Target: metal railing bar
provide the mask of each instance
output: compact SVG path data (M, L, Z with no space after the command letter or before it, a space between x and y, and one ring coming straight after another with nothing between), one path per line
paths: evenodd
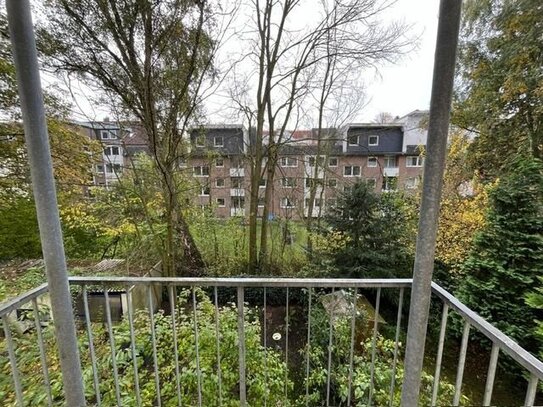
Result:
M264 366L265 382L264 403L264 407L268 406L267 405L267 400L269 389L268 380L267 357L267 313L266 315L267 309L267 289L265 286L263 289L263 332L264 354Z
M306 364L306 406L309 407L309 381L310 367L311 331L311 321L312 299L312 289L308 288L309 295L308 298L308 305L307 328L307 341Z
M194 325L195 347L196 366L197 380L198 402L198 406L201 407L202 405L202 376L200 363L199 340L199 333L197 315L197 302L196 298L195 287L192 287L192 297L193 313Z
M85 285L83 285L82 290L83 303L84 307L85 321L88 341L89 343L89 350L92 368L93 372L93 381L95 392L97 405L101 407L101 396L99 384L98 374L98 370L94 348L92 329L89 310L87 290Z
M347 401L347 405L350 406L351 404L352 380L353 380L353 367L355 334L356 327L357 305L358 289L354 288L352 307L351 328L350 348L349 355L349 371L348 382Z
M517 343L465 305L457 298L435 283L432 283L432 290L443 302L447 304L469 322L475 328L488 338L499 346L501 350L511 357L523 367L536 376L539 380L543 380L543 362L539 360L524 349Z
M332 355L333 337L333 317L334 311L333 307L330 308L329 323L329 332L328 355L327 376L326 399L326 406L329 407L330 405L330 400L331 378ZM335 291L335 288L332 289L332 295Z
M536 393L537 393L538 382L538 378L533 374L532 373L529 380L525 399L524 406L534 406Z
M448 304L444 303L443 304L441 323L439 338L438 343L438 348L436 360L436 364L433 384L432 389L432 394L431 405L436 405L438 394L439 392L440 378L445 337L447 325L448 317L448 312L449 308Z
M397 365L398 358L399 342L399 337L401 329L401 321L403 304L404 292L404 288L400 289L399 297L397 317L396 331L395 336L395 342L393 362L391 378L390 393L390 399L389 406L392 407L393 403L395 386L395 377Z
M375 316L373 333L372 342L372 355L370 371L370 383L368 401L368 406L372 405L373 392L374 388L374 370L376 354L376 341L378 329L378 324L380 305L380 300L381 288L377 289L376 297Z
M106 314L107 326L111 352L113 372L114 379L115 393L118 407L122 407L121 401L119 385L118 374L118 370L116 360L116 349L115 340L113 335L112 326L111 311L109 301L109 296L108 292L107 287L104 287L104 295Z
M22 294L10 300L0 303L0 317L1 317L13 311L19 309L23 305L29 302L34 298L36 298L45 293L48 292L48 283L43 283L37 287Z
M147 288L148 302L149 312L151 331L151 336L153 355L154 374L155 378L156 391L156 395L157 405L160 407L161 405L160 379L159 374L157 353L156 340L156 336L154 320L154 304L153 297L150 284Z
M36 298L33 298L32 301L33 311L38 343L40 354L40 358L44 380L47 396L49 407L53 404L50 381L45 348L45 344L44 344L39 313L38 303Z
M460 351L459 360L457 368L457 373L455 386L455 390L453 400L453 406L458 406L460 402L464 370L468 344L469 340L470 323L466 320L464 324L463 332Z
M70 283L75 285L88 284L100 284L105 283L109 284L158 285L198 286L241 287L247 288L250 287L278 287L305 288L309 287L318 288L400 288L402 287L407 288L411 286L412 279L312 279L290 278L224 278L202 277L120 277L108 276L100 277L74 276L69 278Z
M247 406L246 399L246 371L245 338L244 315L244 287L237 287L237 295L238 317L238 325L239 359L239 384L240 406L243 407Z
M499 347L494 343L493 343L491 351L486 383L485 388L483 402L483 406L490 406L494 384L495 375L496 371L498 358L499 354Z
M11 334L11 330L9 326L9 321L7 315L1 315L3 325L5 337L7 343L8 353L11 369L15 391L17 403L18 406L22 407L24 406L22 389L20 379L19 371L17 366L17 362L14 348L13 339Z
M139 383L139 378L137 360L137 356L135 344L136 344L134 329L134 316L133 311L132 292L131 287L127 287L127 301L128 315L129 327L131 342L131 348L132 358L134 373L134 382L136 397L137 406L142 406L141 397Z
M222 379L221 364L220 341L220 332L219 311L218 296L218 292L217 287L214 287L214 293L215 315L215 331L216 341L217 363L217 368L218 390L218 403L220 407L222 404Z
M285 373L285 383L284 389L285 393L284 398L285 396L285 405L288 405L288 372L289 368L288 364L289 358L288 359L289 345L289 286L286 289L286 304L285 313L286 311L285 320L286 324L285 329L285 368L286 366Z

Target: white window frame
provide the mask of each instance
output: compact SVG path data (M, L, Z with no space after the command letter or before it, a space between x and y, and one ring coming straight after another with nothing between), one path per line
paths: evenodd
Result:
M196 177L209 177L209 166L204 165L200 165L198 166L194 166L193 169L193 175ZM203 168L207 168L207 174L204 174ZM200 171L195 170L198 168L199 170ZM199 172L199 175L198 173Z
M100 133L100 138L101 140L105 140L110 139L110 132L107 130L101 130ZM104 136L105 134L105 138Z
M337 167L339 162L339 161L338 157L329 157L329 162L328 166L331 167ZM335 160L335 164L330 163L332 162L330 161Z
M379 144L379 136L377 135L369 135L368 138L368 146L378 146ZM376 138L376 141L373 143L369 140L374 137Z
M226 199L224 198L216 198L216 202L218 207L226 207ZM219 202L221 199L223 203L221 205Z
M338 184L338 183L336 178L332 178L328 179L328 187L331 188L336 188ZM333 181L333 185L331 184Z
M294 208L296 207L296 203L295 200L288 197L282 197L280 203L280 207L284 209L289 209Z
M347 136L347 140L348 146L359 146L360 136L358 135L354 135L356 136L356 140L355 143L352 143L350 139L351 136Z
M259 182L259 188L265 188L267 185L267 179L265 178L261 178Z
M195 140L195 143L196 147L205 147L205 137L203 136L197 136Z
M296 185L296 179L292 177L285 177L281 178L281 186L284 188L294 188ZM293 181L292 185L289 185L287 181L289 180L291 180Z
M414 167L418 168L423 167L424 163L424 157L419 155L420 156L407 156L406 159L406 167ZM411 161L412 160L415 159L416 163L414 166Z
M397 168L398 166L398 160L396 156L385 156L384 159L383 167L386 168ZM387 164L389 160L393 160L394 162L394 166L390 166Z
M356 165L347 165L345 166L344 167L343 176L346 177L359 177L361 173L360 170L360 166ZM355 168L358 168L358 174L354 174L355 170ZM350 168L350 174L347 174L347 168Z
M222 136L215 136L214 139L214 147L224 147L224 137ZM217 141L219 138L221 142L219 143L217 143Z
M286 156L285 157L281 157L281 167L283 167L294 168L298 166L297 158Z
M418 188L419 182L419 178L417 177L407 177L404 184L406 189L410 189L409 190ZM413 181L412 185L409 185L410 181Z
M372 156L367 158L367 167L370 168L374 168L378 166L378 161L377 157ZM374 159L374 164L373 162Z
M201 186L199 196L203 196L205 197L210 196L210 187L208 186ZM206 191L207 189L207 193L205 193Z
M220 168L224 167L224 159L222 158L219 158L215 159L215 167L219 167ZM221 164L219 165L218 163L220 162Z
M215 187L220 188L226 187L225 186L225 179L223 178L217 178L215 181ZM217 182L222 181L222 185L217 184L219 183Z

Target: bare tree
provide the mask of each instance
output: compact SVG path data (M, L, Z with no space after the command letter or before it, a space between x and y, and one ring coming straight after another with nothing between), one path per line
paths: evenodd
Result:
M268 217L274 182L275 171L280 149L285 141L286 130L299 115L301 107L317 81L326 79L322 92L321 105L325 106L328 99L327 95L337 84L331 79L340 77L325 72L339 72L349 66L353 71L371 67L384 60L392 61L400 54L406 51L411 42L405 35L406 26L401 24L379 25L378 16L392 3L385 1L375 0L319 1L317 5L319 18L307 26L302 28L291 25L294 16L301 6L301 0L251 0L249 4L255 14L256 35L249 40L251 51L248 56L256 65L254 94L255 104L247 104L247 98L242 102L238 100L238 104L245 112L250 111L256 122L255 135L250 149L251 161L251 174L249 222L249 269L251 273L266 267L268 260ZM260 237L260 250L257 254L257 230L258 186L265 173L266 178L265 203L262 215ZM267 159L264 172L260 169L265 155ZM266 126L268 131L267 144L264 143L264 133Z
M186 272L197 273L201 271L203 263L181 211L176 173L179 156L183 154L183 135L197 115L206 81L212 78L212 63L218 44L212 34L215 23L213 5L205 0L190 2L183 0L162 1L136 0L128 2L93 0L50 0L44 11L47 17L40 32L42 49L48 57L47 64L58 72L73 75L99 91L128 116L141 122L149 141L150 151L160 180L164 204L165 233L161 234L163 270L165 275L172 276L180 273L179 266L184 265Z
M381 112L377 114L373 120L374 123L382 124L393 123L396 119L391 113L387 112Z

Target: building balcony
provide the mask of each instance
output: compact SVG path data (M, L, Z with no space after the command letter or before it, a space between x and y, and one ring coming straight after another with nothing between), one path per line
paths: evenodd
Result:
M231 188L230 191L230 196L233 197L244 197L245 195L245 190L242 188Z
M383 170L383 175L387 177L397 177L399 174L399 167L385 167Z
M301 405L396 405L403 378L403 345L400 339L407 315L404 299L411 289L412 279L331 279L100 277L70 277L83 380L88 405L119 406L148 405L268 405L272 406ZM63 346L63 338L56 336L47 304L48 286L44 284L0 306L4 335L0 340L0 368L4 376L0 382L3 405L60 405L64 402L57 350ZM491 405L498 358L504 353L527 375L526 392L518 404L533 405L539 380L543 379L543 363L538 360L434 282L432 300L443 312L437 352L426 356L436 361L420 394L432 405L467 403L462 394L470 329L493 345L486 377L479 378L484 388L483 405ZM443 357L447 325L451 312L465 325L457 363ZM442 385L442 372L448 363L456 372L456 384ZM383 299L398 310L381 314Z
M245 177L245 172L244 168L230 168L229 173L230 177Z

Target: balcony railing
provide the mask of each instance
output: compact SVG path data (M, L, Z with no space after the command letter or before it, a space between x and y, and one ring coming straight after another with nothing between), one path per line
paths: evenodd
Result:
M397 393L401 384L402 335L405 298L412 285L412 279L326 279L70 277L74 309L79 309L77 328L87 401L91 405L193 405L206 406L227 404L233 400L241 405L383 405L398 405ZM62 349L63 337L54 337L47 312L43 312L48 290L46 283L1 305L0 311L5 337L0 342L0 374L6 374L0 382L3 405L55 405L63 401L58 369L58 349ZM491 405L498 359L501 353L509 355L528 377L524 405L533 406L539 380L543 379L543 363L537 359L438 285L432 284L433 299L441 305L442 317L431 391L427 396L433 406L443 403L443 393L448 391L450 399L446 404L457 405L463 402L462 388L470 330L478 332L491 343L490 360L485 381L483 405ZM454 385L441 385L445 336L450 312L464 325ZM384 300L397 306L389 334L391 345L387 351L383 345L381 307ZM120 322L113 321L109 297L120 290L126 293L126 314ZM90 322L98 317L90 312L89 299L99 289L103 295L102 323ZM28 360L34 353L36 357L32 368ZM388 353L387 364L378 363Z

